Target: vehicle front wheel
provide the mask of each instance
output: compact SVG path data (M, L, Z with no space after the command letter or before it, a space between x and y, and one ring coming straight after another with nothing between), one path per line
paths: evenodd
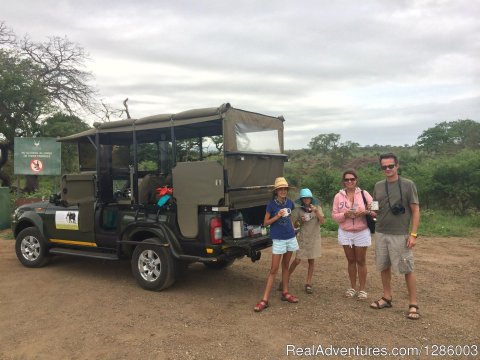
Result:
M151 240L144 240L141 244L137 245L133 253L131 262L132 272L136 280L142 288L149 290L154 290L159 291L167 288L175 282L175 261L168 247L163 246Z
M32 227L23 230L17 235L15 247L17 257L24 266L34 268L41 267L47 264L49 260L47 245L43 236L36 228Z

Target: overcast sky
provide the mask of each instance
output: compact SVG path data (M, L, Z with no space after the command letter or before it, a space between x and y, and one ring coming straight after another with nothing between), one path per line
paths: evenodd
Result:
M131 114L134 118L162 113L174 113L194 108L213 107L229 102L235 107L285 118L285 149L306 148L311 138L323 133L341 134L341 142L352 141L365 145L382 144L401 145L414 143L422 131L440 122L464 119L480 120L480 0L424 1L393 0L331 1L324 0L212 1L191 0L159 1L37 0L0 1L0 19L19 36L27 34L40 42L51 36L64 36L82 46L89 54L88 68L95 76L95 85L104 101L120 109L126 96Z

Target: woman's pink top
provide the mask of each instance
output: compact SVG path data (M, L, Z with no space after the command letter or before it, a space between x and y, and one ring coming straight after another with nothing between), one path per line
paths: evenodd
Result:
M349 201L345 190L340 190L335 196L332 209L332 217L334 221L338 223L340 228L346 231L353 232L357 232L366 229L367 227L365 216L358 217L353 219L344 217L344 213L350 210L352 205ZM361 189L357 187L355 190L354 198L354 202L357 211L364 211L366 208L361 193ZM363 192L367 201L367 204L370 204L373 199L371 195L367 191L363 190Z

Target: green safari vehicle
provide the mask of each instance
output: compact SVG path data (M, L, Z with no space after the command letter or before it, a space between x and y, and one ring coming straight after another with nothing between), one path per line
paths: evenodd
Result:
M219 269L229 266L237 259L247 256L253 261L260 259L261 250L270 247L272 242L262 225L267 201L271 199L274 179L282 175L287 157L283 152L283 117L273 117L234 108L228 103L216 108L196 109L174 114L167 114L95 124L93 129L59 139L59 141L78 144L80 173L63 175L60 191L47 201L18 207L12 217L12 227L16 242L16 254L20 262L27 267L42 267L56 255L69 255L112 260L131 259L132 272L139 285L148 290L163 290L174 283L182 267L190 263L199 262L210 268Z

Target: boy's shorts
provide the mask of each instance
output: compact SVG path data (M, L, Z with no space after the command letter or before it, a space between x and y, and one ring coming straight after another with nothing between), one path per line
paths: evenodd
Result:
M376 260L376 266L378 271L382 271L390 267L393 273L407 274L414 271L414 265L413 252L407 246L408 235L397 235L385 234L376 232L375 256Z
M298 243L296 237L294 237L286 240L282 240L272 239L273 244L272 247L272 254L284 254L289 251L291 252L296 251L299 249Z

